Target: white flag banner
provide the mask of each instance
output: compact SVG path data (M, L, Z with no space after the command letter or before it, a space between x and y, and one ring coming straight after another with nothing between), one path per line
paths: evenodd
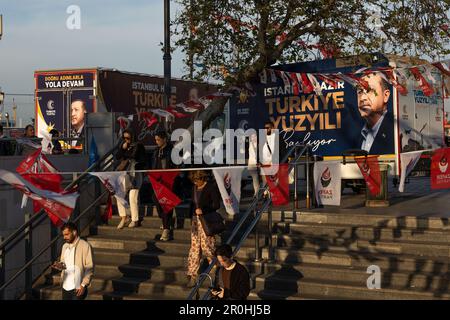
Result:
M42 152L44 154L52 154L52 150L54 146L52 142L52 137L48 131L46 130L41 130L40 132L40 136L43 137L42 142L41 140Z
M315 193L316 199L319 205L332 205L339 206L341 201L341 165L340 161L326 161L322 162L316 162L314 166L314 179Z
M415 151L411 152L403 153L400 154L401 167L401 172L399 188L399 192L404 192L404 187L406 178L411 172L416 165L420 158L420 157L424 151L431 151L429 150L421 150L419 151Z
M68 221L76 204L77 199L79 195L77 192L63 194L46 190L39 189L18 174L0 169L0 178L22 192L28 197L38 202L43 207L46 212L55 216L65 222Z
M127 191L129 183L129 178L127 172L91 172L90 174L99 178L110 193L110 194L115 196L117 201L119 201L125 208L129 208L129 204L126 198Z
M225 206L227 213L231 215L236 215L239 211L239 205L241 194L241 183L242 173L245 168L233 168L229 169L212 169L215 178Z
M150 111L155 114L159 116L161 116L169 119L173 119L174 117L175 116L171 113L165 110L159 109L151 109Z

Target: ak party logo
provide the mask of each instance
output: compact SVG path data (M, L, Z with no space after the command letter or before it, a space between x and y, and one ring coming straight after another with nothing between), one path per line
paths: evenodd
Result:
M326 168L322 174L321 177L320 182L321 180L322 187L326 188L327 187L328 187L331 181L331 173L328 167L326 167Z
M364 162L362 166L362 170L364 175L370 175L370 168L367 162Z
M441 173L445 173L447 171L448 167L448 161L445 155L444 154L439 163L439 168L441 172Z

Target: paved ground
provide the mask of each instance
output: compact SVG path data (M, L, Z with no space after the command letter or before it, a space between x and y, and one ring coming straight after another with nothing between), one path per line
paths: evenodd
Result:
M355 194L350 188L344 188L340 207L328 206L321 208L311 209L311 211L318 212L343 212L347 213L352 212L356 214L388 214L396 217L401 216L442 217L450 217L450 190L431 190L430 181L430 177L413 177L409 179L409 183L405 185L405 193L398 192L398 186L394 188L391 179L388 186L390 206L386 208L371 208L365 207L365 194ZM299 182L299 211L306 211L305 192L305 182ZM293 205L291 204L283 208L292 210ZM246 190L251 190L251 186L246 186Z

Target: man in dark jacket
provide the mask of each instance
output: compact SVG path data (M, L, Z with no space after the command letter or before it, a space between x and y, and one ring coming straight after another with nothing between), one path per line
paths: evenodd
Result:
M232 249L230 245L225 244L218 247L216 250L215 254L221 267L216 278L216 289L213 289L211 293L216 298L220 300L246 300L250 292L250 276L246 268L235 260L232 259Z
M7 138L3 133L3 127L4 126L0 125L0 156L8 156L13 154L11 143L10 141L2 141L2 140Z

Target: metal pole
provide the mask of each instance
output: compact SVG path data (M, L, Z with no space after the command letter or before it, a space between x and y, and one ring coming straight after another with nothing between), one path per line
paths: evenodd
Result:
M171 91L171 64L170 41L170 0L164 0L164 53L163 57L164 63L164 108L167 108L169 106ZM167 128L167 122L166 124L166 130Z
M306 208L309 209L310 209L311 206L310 201L310 177L309 172L310 174L309 159L310 155L309 150L309 146L306 150L306 189Z
M0 283L5 283L6 275L5 261L6 259L6 248L4 249L0 249ZM0 300L5 300L5 291L6 289L0 291ZM3 243L4 239L4 237L2 236L0 236L0 243Z
M25 229L25 264L27 264L32 258L33 254L32 249L32 228L33 227L29 226ZM33 281L32 274L32 265L31 265L26 269L25 274L25 296L27 300L31 299L32 291L32 285ZM25 216L25 222L29 221L31 217L31 213L26 213Z
M260 262L261 260L260 254L259 237L258 224L256 224L255 227L255 257L254 261L256 262ZM256 209L254 212L256 217L257 214Z
M297 163L296 165L297 157L297 147L295 147L294 166L294 196L293 211L295 211L295 209L298 209L298 202L297 177Z
M268 210L268 229L269 233L268 254L268 261L271 262L273 261L273 257L272 238L272 204L270 204L270 206Z

